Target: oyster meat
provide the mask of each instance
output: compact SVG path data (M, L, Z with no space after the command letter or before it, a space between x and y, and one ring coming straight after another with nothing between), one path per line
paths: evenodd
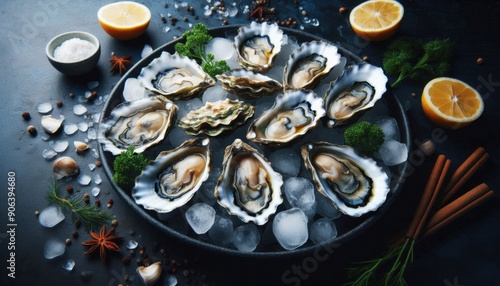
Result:
M117 155L126 150L131 146L135 147L134 152L140 153L152 145L162 141L175 118L177 106L163 96L154 96L139 99L135 101L122 103L116 106L111 112L110 116L101 123L99 127L98 138L99 142L103 144L103 149Z
M253 116L254 110L254 106L245 103L239 100L234 100L227 99L214 102L208 102L202 107L196 110L192 110L186 115L180 119L178 125L191 135L197 135L201 133L204 133L210 136L216 136L227 130L231 130L245 123L247 119Z
M358 217L368 212L376 210L383 204L390 189L388 183L388 176L377 164L373 159L361 155L349 146L337 145L325 142L318 142L314 143L307 143L302 146L301 152L306 168L311 172L312 178L319 192L328 198L340 211L349 216Z
M387 89L386 88L387 78L381 68L365 63L364 64L356 65L346 71L342 77L336 82L331 84L325 96L324 101L325 108L329 119L328 123L328 127L334 127L342 124L364 111L374 106L376 102L380 99Z
M147 66L142 69L140 74L137 78L145 88L157 94L163 95L172 100L187 100L202 93L208 88L215 85L215 80L202 70L196 61L180 55L176 53L173 55L167 52L162 52L160 57L156 58Z
M235 69L215 77L220 81L222 88L229 92L245 99L257 99L263 96L271 95L282 89L281 83L265 75L242 69Z
M311 42L305 42L290 55L290 57L285 66L283 76L283 85L285 90L290 88L299 89L312 89L319 83L322 78L326 77L333 68L340 63L341 56L338 52L338 48L335 46L322 41L313 41Z
M282 176L273 170L269 162L255 149L237 138L232 145L228 146L225 150L222 173L216 186L214 194L219 204L225 208L230 214L238 216L244 222L252 222L258 225L265 224L268 220L269 216L275 213L277 208L283 201L281 187L283 183Z
M247 139L258 143L270 145L275 147L284 145L301 136L307 133L307 131L316 126L319 119L325 115L325 111L323 108L323 100L312 91L298 90L288 90L288 91L276 97L274 105L268 110L264 112L250 125L247 135Z
M141 175L136 178L136 182L132 192L132 196L137 204L143 205L147 209L163 213L169 212L183 205L189 201L209 176L211 166L210 141L208 138L196 138L185 141L182 145L172 150L161 152L153 162L146 166Z
M250 25L240 27L233 43L239 64L248 70L259 72L264 72L268 70L273 66L275 58L281 49L283 38L283 32L278 25L274 24L252 22Z

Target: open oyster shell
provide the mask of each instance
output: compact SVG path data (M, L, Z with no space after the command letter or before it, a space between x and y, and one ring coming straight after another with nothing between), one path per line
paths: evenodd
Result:
M283 183L282 176L273 170L269 162L255 149L237 138L232 145L228 146L225 150L222 173L216 186L214 194L219 204L225 208L230 214L238 216L244 222L252 222L258 225L264 225L268 220L270 215L274 214L277 208L283 201L281 187Z
M281 49L283 38L283 32L278 25L274 24L252 22L250 25L240 27L233 43L239 64L248 70L259 72L264 72L270 69L273 65L275 58Z
M364 111L374 106L376 102L380 99L387 89L386 87L387 79L382 69L366 63L362 64L356 65L347 70L339 80L331 84L324 98L324 105L329 119L328 123L328 127L334 127L342 124Z
M163 95L172 100L186 100L198 95L211 86L215 85L215 80L202 70L196 61L180 55L176 53L172 55L164 50L159 57L152 60L150 64L142 69L140 74L137 78L145 88L157 94Z
M204 133L210 136L216 136L227 130L231 130L245 123L247 119L253 116L254 110L254 106L245 103L239 100L234 100L226 99L213 102L208 102L202 107L196 110L193 110L179 120L178 125L185 130L185 132L191 135L197 135L201 133Z
M242 69L235 69L215 77L220 81L222 88L229 92L245 99L257 99L263 96L271 95L282 89L281 83L265 75Z
M284 145L305 134L312 128L316 127L318 120L326 114L323 108L323 99L317 96L313 91L297 90L290 90L277 96L274 105L269 109L262 113L249 127L246 137L251 141L276 147Z
M326 77L333 68L340 63L341 56L338 52L338 48L335 46L322 41L312 41L310 42L305 42L290 55L290 57L285 66L283 76L283 85L285 89L313 89L319 82L322 78Z
M146 166L141 175L136 178L135 186L132 190L132 196L137 204L143 205L147 209L163 213L169 212L187 203L201 186L204 181L209 177L211 166L211 155L209 146L210 142L208 138L196 138L185 141L182 145L172 150L161 152L153 162Z
M138 153L142 152L152 145L162 141L175 119L177 108L173 103L163 96L152 96L129 102L124 102L116 106L111 112L110 116L100 123L98 134L98 141L103 144L103 149L117 155L126 150L131 146L135 147L134 152Z
M302 146L301 152L306 168L311 172L312 178L319 192L331 200L332 202L340 211L349 216L358 217L364 214L377 209L385 202L387 194L390 190L388 183L388 176L377 164L373 159L364 156L358 153L352 148L348 146L338 145L325 142L317 142L313 143L307 143Z

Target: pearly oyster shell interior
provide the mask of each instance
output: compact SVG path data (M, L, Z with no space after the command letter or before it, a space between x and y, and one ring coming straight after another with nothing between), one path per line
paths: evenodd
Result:
M145 168L141 175L136 178L135 186L132 190L132 196L137 204L143 205L147 209L154 210L160 213L170 212L175 209L185 204L191 199L202 184L209 176L211 165L210 140L207 138L196 138L185 141L182 145L172 150L161 152L154 161Z
M270 215L274 214L277 208L283 201L281 187L283 183L282 176L273 170L269 162L258 151L242 141L241 139L235 139L233 143L225 149L223 165L223 169L216 186L214 194L219 204L225 208L230 214L238 216L244 222L252 222L258 225L265 224L268 220Z

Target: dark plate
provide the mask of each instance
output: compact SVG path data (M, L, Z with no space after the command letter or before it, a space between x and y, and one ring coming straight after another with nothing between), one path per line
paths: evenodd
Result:
M154 211L149 211L136 204L129 191L121 188L113 182L113 163L114 157L111 153L103 151L101 143L99 145L99 151L106 174L117 192L128 205L132 209L150 223L165 233L190 244L212 251L233 255L252 257L286 256L309 253L324 245L314 245L309 242L296 250L288 251L283 250L278 244L267 246L250 253L244 253L234 249L218 246L198 239L190 234L182 234L171 228L158 218ZM337 222L339 230L339 236L325 244L342 244L357 235L361 234L371 225L377 221L390 206L396 196L402 189L406 172L409 167L409 163L405 162L390 169L393 174L390 185L391 190L385 203L376 211L358 218L342 216L341 222ZM137 77L143 67L149 64L154 58L159 57L162 51L175 52L174 45L181 39L167 43L156 50L151 54L140 61L124 75L112 91L104 107L101 118L107 118L114 107L124 101L122 96L125 80L131 77ZM411 150L411 138L408 121L404 108L388 85L388 90L383 97L392 116L397 120L401 135L401 142L406 143L408 150ZM314 40L325 40L310 34L300 31L287 28L282 28L285 34L295 37L299 43ZM225 37L229 34L236 34L237 26L226 26L209 30L211 36L218 37ZM358 63L362 61L359 57L337 44L340 53L350 62ZM157 151L148 151L151 158L155 158L162 146L149 148Z

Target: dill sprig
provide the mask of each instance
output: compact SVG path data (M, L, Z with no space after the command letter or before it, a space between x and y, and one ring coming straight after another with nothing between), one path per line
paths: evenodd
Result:
M53 181L50 187L47 197L48 201L57 205L61 207L65 211L71 213L71 217L73 221L80 219L85 225L86 230L90 231L94 229L94 227L106 224L112 217L107 213L102 211L95 205L90 205L85 203L83 198L79 197L63 198L58 195L59 186Z
M381 285L387 286L391 285L406 286L407 284L404 278L404 273L408 264L413 261L413 250L415 241L408 237L403 244L393 248L379 258L363 262L360 262L358 267L348 269L349 278L354 278L355 280L346 284L345 286L358 286ZM381 278L380 273L385 273Z

